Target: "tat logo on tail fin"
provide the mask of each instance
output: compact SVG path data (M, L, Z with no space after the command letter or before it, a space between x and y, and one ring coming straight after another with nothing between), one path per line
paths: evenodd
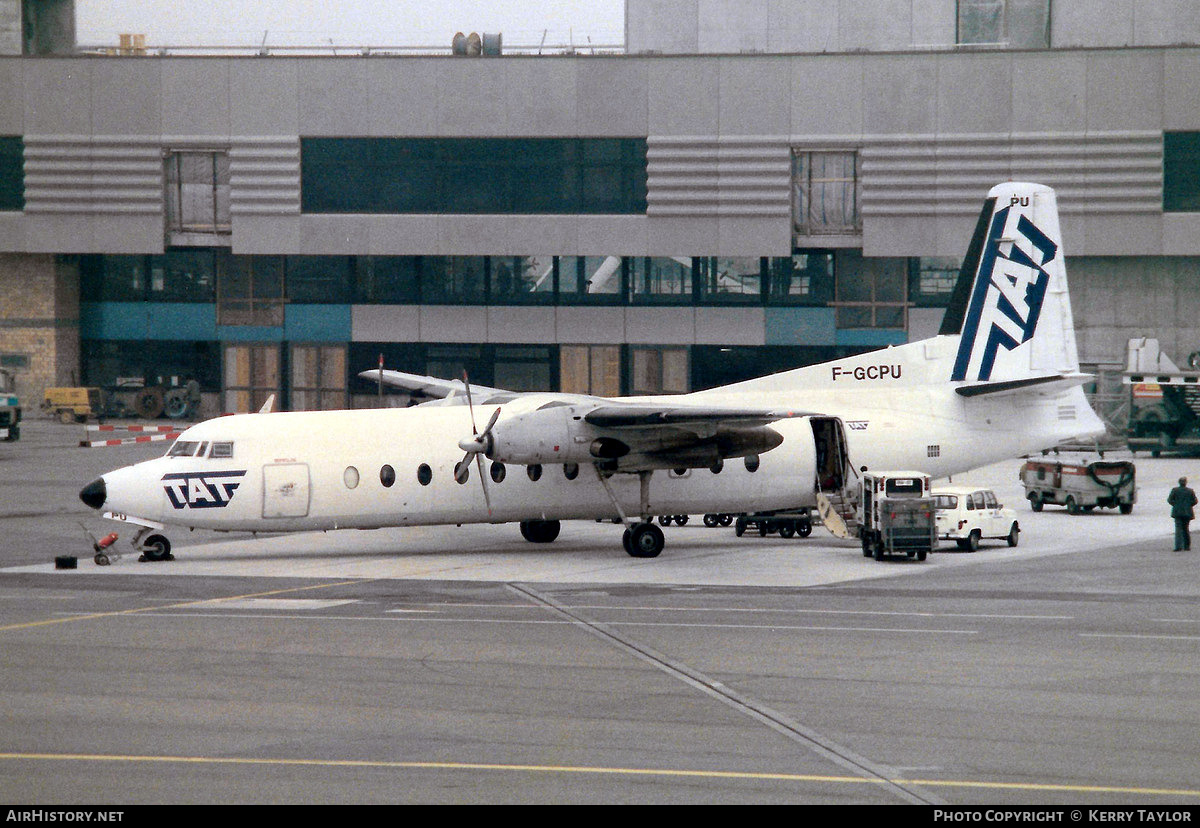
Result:
M1031 220L1031 194L1013 193L1006 206L996 210L988 227L961 333L961 339L951 379L955 381L991 381L998 360L1015 351L1034 337L1050 281L1047 269L1059 254L1060 246ZM1030 363L1024 359L1026 371Z

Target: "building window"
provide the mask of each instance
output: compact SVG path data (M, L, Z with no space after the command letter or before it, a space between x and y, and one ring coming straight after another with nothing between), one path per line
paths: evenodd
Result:
M861 182L859 172L859 157L857 151L810 151L793 149L793 216L796 235L804 236L831 235L859 235L862 231L861 204Z
M696 263L696 280L700 301L705 303L728 304L757 303L762 301L764 272L764 259L757 257L726 258L718 257L699 257Z
M1164 174L1163 181L1163 208L1165 212L1200 212L1200 132L1165 132L1164 136L1163 151Z
M359 256L354 259L353 283L354 287L354 301L366 303L405 304L414 304L420 301L419 284L420 257L411 256Z
M1048 48L1050 44L1050 0L958 0L957 17L957 44L962 45L988 45L1012 48Z
M246 413L259 411L271 396L280 394L280 350L278 344L231 344L224 347L224 411L232 413Z
M772 304L825 304L832 295L835 257L832 251L822 250L802 250L789 257L777 257L768 259L767 275L768 281L768 301Z
M690 304L693 298L692 275L692 259L685 257L630 257L625 260L631 292L631 301L636 303L657 304Z
M620 304L625 300L625 271L621 257L613 256L602 257L584 256L559 256L558 260L558 287L560 301L569 304Z
M172 234L215 234L228 235L231 231L230 206L230 170L228 153L222 150L201 151L170 151L165 158L165 194L167 229ZM174 238L173 243L184 243L186 239ZM207 238L202 243L212 243L212 238Z
M638 346L630 348L631 364L631 392L636 395L686 393L689 389L689 373L688 352L686 348L644 347Z
M948 305L958 279L962 263L961 258L947 257L921 257L914 268L915 277L910 283L909 295L915 305L925 307L944 307Z
M23 164L24 146L22 136L0 136L0 211L22 211L24 207L24 168Z
M864 258L858 250L839 250L835 291L836 322L837 328L884 328L903 329L906 325L908 270L908 260L901 258Z
M492 304L552 304L555 296L554 263L552 256L491 256L489 262L490 300Z
M317 304L346 303L349 299L350 273L351 258L344 256L287 256L285 269L286 285L286 296L290 302Z
M280 256L244 256L218 253L218 296L217 325L239 325L281 327L284 321L284 259Z
M208 303L215 301L216 287L215 260L213 250L187 249L168 250L164 255L153 255L149 257L148 298L152 301L174 301Z
M592 394L602 396L620 396L621 390L620 346L561 345L560 350L560 390L567 393Z
M433 256L423 257L421 265L421 300L427 304L481 304L487 302L486 283L486 256Z
M647 143L644 138L301 138L301 173L302 211L316 213L357 213L642 214L646 213Z
M291 352L291 370L290 409L294 411L309 410L334 410L347 408L347 349L345 345L293 345Z

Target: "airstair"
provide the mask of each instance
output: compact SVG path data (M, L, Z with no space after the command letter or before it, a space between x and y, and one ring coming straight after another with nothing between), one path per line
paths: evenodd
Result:
M813 417L811 421L816 449L816 472L815 487L818 512L826 529L835 537L843 539L857 539L859 535L857 513L859 480L857 471L850 461L843 425L840 419L832 417Z

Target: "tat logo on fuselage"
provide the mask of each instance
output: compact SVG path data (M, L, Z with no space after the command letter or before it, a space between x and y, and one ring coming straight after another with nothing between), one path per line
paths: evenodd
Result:
M228 505L246 472L245 470L168 473L161 478L167 496L174 509L222 508Z
M952 377L956 381L969 379L989 380L1001 348L1012 351L1033 337L1039 319L1050 278L1045 268L1057 256L1058 246L1023 214L1017 218L1014 237L1008 238L1005 232L1012 207L1029 207L1029 197L1013 197L1009 206L997 211L992 220L966 316ZM1000 249L1003 243L1011 243L1008 253Z

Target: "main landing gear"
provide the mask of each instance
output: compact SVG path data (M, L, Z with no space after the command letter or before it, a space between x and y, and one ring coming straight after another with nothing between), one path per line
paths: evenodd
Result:
M649 482L653 471L644 471L638 472L640 483L640 509L642 517L641 522L636 522L627 517L610 486L605 472L597 465L596 469L599 478L622 521L627 527L623 534L623 544L626 551L630 556L640 558L655 558L661 553L665 545L665 538L661 529L653 523L649 505Z

